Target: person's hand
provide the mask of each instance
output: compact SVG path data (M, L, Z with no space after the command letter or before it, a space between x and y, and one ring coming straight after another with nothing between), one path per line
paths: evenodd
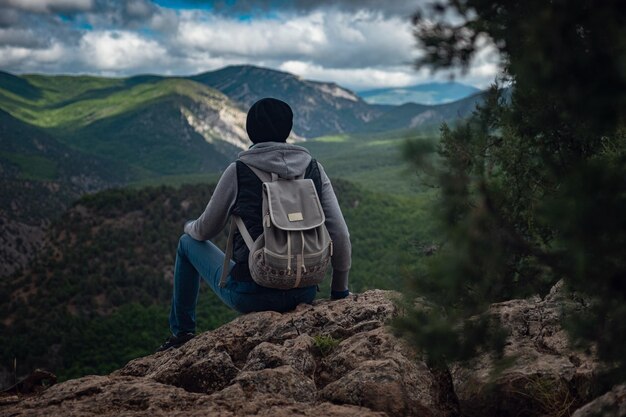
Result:
M331 300L337 300L342 299L347 297L352 294L348 291L350 290L346 290L344 291L331 291Z

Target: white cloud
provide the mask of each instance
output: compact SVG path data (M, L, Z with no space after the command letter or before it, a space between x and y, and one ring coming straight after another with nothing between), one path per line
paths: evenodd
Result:
M0 6L8 6L20 10L37 13L50 13L59 11L66 12L90 11L94 6L94 0L0 0Z
M292 72L304 78L334 82L355 90L385 87L396 87L446 78L450 72L432 74L426 70L417 71L411 66L418 54L409 20L392 14L354 9L352 13L340 8L312 8L306 13L260 16L245 20L201 10L176 11L157 6L147 0L119 0L119 8L113 8L115 1L97 2L94 9L78 15L71 21L65 21L52 14L35 14L24 12L26 27L14 26L0 29L0 69L16 72L46 72L85 73L122 76L148 72L169 75L185 75L218 69L226 65L251 64ZM455 77L460 81L483 87L492 82L497 70L497 59L482 50L465 77ZM23 0L21 6L49 10L55 7L89 7L94 0ZM0 7L17 0L0 0ZM78 25L88 23L95 29L85 29ZM49 60L53 55L58 61Z
M71 63L72 57L72 53L62 44L58 42L53 42L48 48L33 49L17 46L0 46L0 56L2 57L3 67L8 69L19 68L20 72L57 72L61 70L61 65L66 65Z
M150 17L149 26L152 30L159 32L163 34L172 35L176 33L178 29L179 20L178 16L174 11L166 9L159 8L157 13L155 13Z
M356 91L360 91L379 88L398 87L403 87L435 81L447 81L452 77L459 82L469 84L479 88L486 88L493 82L498 72L498 65L491 63L485 63L479 66L471 67L467 74L462 74L457 71L444 71L433 73L427 69L417 70L410 65L381 68L325 68L311 62L295 61L288 61L280 64L279 69L295 74L305 79L333 82Z
M293 73L303 78L322 81L335 82L340 85L356 90L360 90L372 88L394 87L410 85L418 81L418 77L409 68L399 69L383 69L371 68L349 69L341 69L325 68L310 62L294 61L288 61L280 65L280 69L284 71Z
M364 12L354 14L340 13L331 13L318 11L307 15L295 16L285 16L246 21L210 15L204 12L183 13L178 29L177 42L181 48L204 52L216 56L250 58L258 58L266 60L289 60L312 61L327 67L352 67L397 65L411 61L413 57L413 40L409 23L395 18L384 19L380 14Z
M394 17L388 18L382 16L381 14L362 11L354 14L340 13L330 13L326 15L325 28L328 35L333 41L327 49L318 51L313 57L320 65L335 67L388 67L406 64L414 59L416 54L411 27L409 21Z
M90 65L97 71L111 71L118 73L128 70L155 67L166 63L167 52L165 48L156 41L144 38L132 32L118 31L94 31L87 32L80 42L79 48L85 64Z
M250 57L277 58L290 55L305 55L312 54L317 49L329 43L322 26L322 20L320 14L314 14L306 17L280 21L267 19L254 21L243 21L227 18L221 18L201 12L195 12L191 14L184 13L178 28L177 41L181 47L205 52L214 55Z

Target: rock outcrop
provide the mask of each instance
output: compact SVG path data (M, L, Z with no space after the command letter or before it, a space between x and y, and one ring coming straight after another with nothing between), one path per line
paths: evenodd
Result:
M469 365L459 365L452 367L455 390L464 413L469 416L569 415L578 407L592 399L597 363L592 353L576 351L570 348L567 335L560 322L563 312L584 308L582 303L566 297L562 282L558 282L544 299L537 296L526 299L512 300L491 305L490 313L497 317L509 334L504 351L505 362L510 362L499 374L495 372L495 363L489 354L482 355Z
M435 383L433 375L404 342L394 337L385 327L385 323L399 313L392 300L393 292L374 290L337 301L318 301L313 305L300 305L295 311L286 314L263 312L244 315L213 331L202 334L181 347L134 360L109 376L89 376L55 385L39 396L24 399L15 404L0 408L0 414L39 416L61 415L68 416L168 415L216 415L231 416L254 415L281 416L437 416L442 415L433 387Z
M301 305L291 313L262 312L244 315L213 331L202 334L181 347L131 361L123 368L107 376L89 376L52 386L40 395L22 398L0 406L0 414L15 416L123 416L145 415L158 416L197 415L240 416L452 416L456 415L509 416L569 415L579 406L590 400L596 365L592 354L572 351L559 321L564 304L576 309L577 304L564 299L561 286L557 286L547 297L516 300L492 305L491 312L500 318L510 333L505 352L506 357L514 359L513 365L493 377L494 361L487 355L478 358L469 366L453 365L450 373L431 370L404 341L395 337L386 326L387 321L400 314L392 299L399 294L387 291L373 290L337 301L316 301L314 305ZM617 416L624 408L624 389L595 401L612 401ZM581 409L578 416L592 416Z

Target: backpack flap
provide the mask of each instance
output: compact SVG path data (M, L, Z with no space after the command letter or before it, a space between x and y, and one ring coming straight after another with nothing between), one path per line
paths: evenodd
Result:
M274 225L280 229L287 231L299 231L312 229L323 225L325 221L324 213L316 191L314 183L311 179L299 179L297 180L265 182L263 186L272 223Z

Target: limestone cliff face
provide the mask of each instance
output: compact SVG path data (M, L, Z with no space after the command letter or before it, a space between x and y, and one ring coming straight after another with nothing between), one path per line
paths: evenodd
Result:
M89 376L55 385L36 396L6 400L0 407L0 415L23 416L140 416L197 416L204 415L237 416L257 415L266 416L345 416L568 415L590 399L596 364L592 356L572 351L557 320L561 312L560 287L545 299L534 298L493 305L492 312L500 317L511 332L506 354L517 360L491 384L488 375L492 365L490 358L483 356L468 366L453 366L450 373L432 371L411 348L392 334L385 324L400 312L393 302L396 293L378 290L370 291L337 301L318 301L312 306L303 304L291 313L262 312L244 315L217 329L200 335L180 348L133 360L123 368L107 376ZM560 411L550 399L563 400Z

